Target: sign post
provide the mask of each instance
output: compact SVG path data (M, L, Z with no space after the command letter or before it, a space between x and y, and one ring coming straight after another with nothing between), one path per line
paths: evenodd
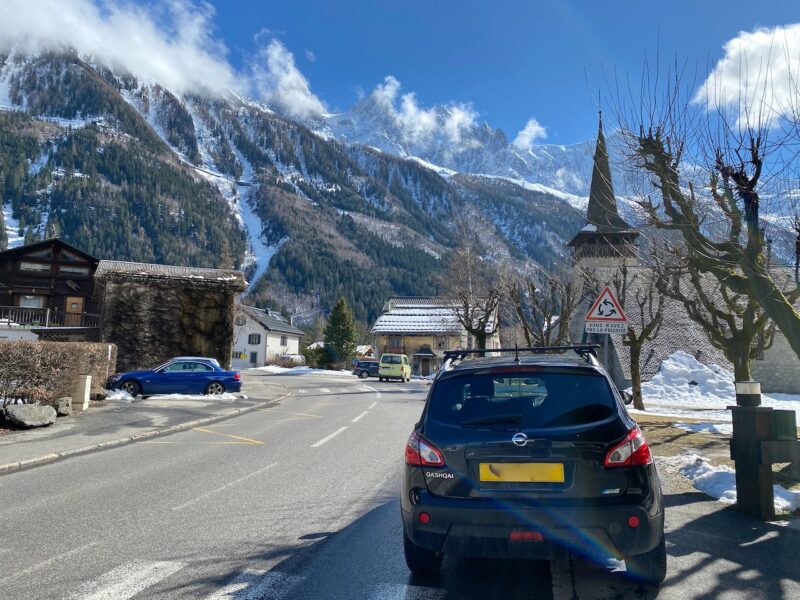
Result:
M620 304L609 287L607 285L592 305L585 318L585 332L591 334L603 334L607 335L616 334L622 335L627 333L628 323L627 318ZM608 350L609 340L605 340L603 361L604 367L608 368Z

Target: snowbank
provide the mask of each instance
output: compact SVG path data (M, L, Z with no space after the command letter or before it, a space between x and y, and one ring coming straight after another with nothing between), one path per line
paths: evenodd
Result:
M692 355L682 351L677 351L662 362L659 371L650 382L642 382L642 392L647 414L657 414L669 416L692 417L705 420L724 422L731 422L731 415L726 406L735 405L735 390L733 373L717 365L705 365L696 360ZM800 425L800 395L775 394L762 396L762 406L797 411L798 425Z
M126 392L122 390L111 390L106 397L106 400L119 401L130 402L135 400L135 398Z
M732 435L732 423L681 423L674 423L674 427L696 433L710 433L726 435Z
M735 470L727 466L714 467L703 458L697 455L692 455L685 457L676 457L680 462L677 469L683 476L690 480L695 488L720 501L727 504L732 504L736 502ZM774 485L774 505L776 512L792 512L800 509L800 493L787 490L779 485Z
M197 400L232 401L241 398L246 400L246 396L227 393L216 395L197 395L175 394L167 394L148 396L148 400ZM106 400L129 402L133 402L135 398L123 390L113 390L108 393Z
M313 375L336 376L354 376L352 372L348 370L333 370L317 369L305 366L295 367L290 368L273 365L258 367L251 370L264 372L272 374L287 375Z

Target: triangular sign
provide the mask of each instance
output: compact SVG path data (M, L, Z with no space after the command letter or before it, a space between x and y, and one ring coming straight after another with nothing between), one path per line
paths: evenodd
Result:
M606 287L599 296L590 309L586 316L585 320L588 322L627 323L627 318L622 308L609 287Z

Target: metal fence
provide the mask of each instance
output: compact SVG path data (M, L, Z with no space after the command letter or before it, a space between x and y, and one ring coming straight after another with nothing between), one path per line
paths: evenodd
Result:
M56 310L40 308L12 307L0 306L0 328L22 328L55 327L100 328L100 315L88 313L72 313L61 310Z

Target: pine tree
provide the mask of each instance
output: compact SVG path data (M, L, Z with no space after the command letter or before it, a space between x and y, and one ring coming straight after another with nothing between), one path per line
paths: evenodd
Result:
M354 356L357 339L357 331L352 312L345 298L341 297L332 310L328 324L324 331L326 347L330 349L334 356L336 362L343 363L349 360Z

